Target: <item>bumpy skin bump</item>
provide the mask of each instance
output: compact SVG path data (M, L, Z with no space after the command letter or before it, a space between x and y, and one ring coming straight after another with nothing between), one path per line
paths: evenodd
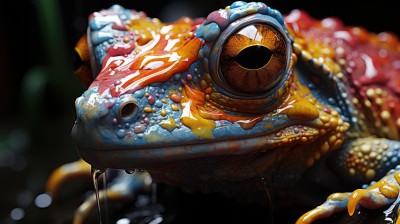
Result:
M310 223L346 210L352 215L359 206L373 209L396 204L399 186L398 163L400 115L398 63L400 59L400 48L396 37L388 33L374 34L361 28L344 26L338 19L315 20L303 11L296 10L285 16L263 3L238 1L225 8L213 12L203 19L183 18L169 25L147 17L144 13L126 9L118 5L92 14L89 18L87 44L80 44L89 51L93 74L86 74L93 79L87 91L76 100L77 120L72 132L81 158L98 169L145 169L154 180L191 190L205 190L209 192L223 192L242 201L264 203L273 200L276 208L291 205L314 206L323 202L318 188L333 193L322 205L303 215L296 223ZM365 190L343 189L348 185L364 186ZM271 192L280 192L268 198L266 189ZM82 220L85 214L79 214L78 219Z

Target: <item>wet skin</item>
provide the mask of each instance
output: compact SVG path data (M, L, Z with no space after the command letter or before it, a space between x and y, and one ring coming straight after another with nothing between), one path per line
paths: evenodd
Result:
M317 205L322 202L320 192L333 192L321 206L303 215L296 223L309 223L347 209L351 216L358 206L375 209L393 204L398 195L400 176L397 166L399 162L400 95L399 44L396 37L389 33L375 34L358 27L346 27L337 19L315 20L303 11L295 10L286 16L262 3L235 2L231 5L211 13L204 19L183 18L173 23L168 24L149 18L143 13L116 6L91 14L88 31L75 48L82 61L76 74L89 89L76 100L77 119L72 132L82 159L97 169L146 170L154 181L161 182L186 189L213 192L222 192L241 201L266 203L271 199L277 207L289 204ZM268 197L265 188L272 192L279 192ZM349 193L334 193L338 191L354 191Z

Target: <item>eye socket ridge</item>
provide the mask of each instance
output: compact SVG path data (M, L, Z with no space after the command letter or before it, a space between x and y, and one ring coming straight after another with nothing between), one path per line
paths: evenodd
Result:
M240 93L259 94L263 94L277 84L282 77L282 73L286 70L286 54L285 56L286 47L282 39L279 34L272 34L263 35L268 40L255 40L255 38L244 36L239 36L236 34L229 38L223 47L220 60L220 76L233 90ZM261 29L265 29L263 25L258 25ZM277 41L270 41L276 37ZM229 51L233 51L233 58ZM234 39L241 39L239 42ZM239 51L238 54L234 52ZM269 26L267 29L271 29Z
M264 98L269 96L272 92L277 91L288 77L288 71L290 63L292 51L291 46L291 40L286 31L275 19L267 16L255 16L235 22L225 29L215 43L213 49L210 59L210 67L211 75L218 91L229 97L236 98L247 99Z

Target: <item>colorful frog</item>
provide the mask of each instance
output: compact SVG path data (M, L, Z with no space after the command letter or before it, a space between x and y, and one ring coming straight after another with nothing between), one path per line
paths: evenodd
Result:
M119 185L134 179L140 184L130 188L109 187L108 194L110 198L128 197L129 191L148 187L149 176L154 181L196 191L221 192L240 201L264 203L271 199L275 208L290 202L307 205L321 205L299 217L297 224L310 223L347 210L350 216L362 208L371 209L389 208L390 214L383 218L397 220L397 211L400 182L400 131L400 46L396 36L388 33L373 34L362 28L344 26L338 19L328 18L320 21L297 9L285 16L263 3L237 1L223 9L212 12L204 19L183 18L173 23L166 24L147 17L144 13L126 9L118 5L90 14L87 34L78 43L76 49L81 61L77 74L88 89L76 102L77 118L72 133L82 160L56 170L49 181L49 191L55 193L66 176L81 172L88 172L89 164L96 169L146 170L120 180ZM321 189L332 194L323 202L316 196ZM84 219L87 205L75 217L75 224Z

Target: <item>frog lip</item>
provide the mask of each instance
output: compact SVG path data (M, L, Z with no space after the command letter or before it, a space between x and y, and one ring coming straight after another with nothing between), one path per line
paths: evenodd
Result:
M265 152L283 146L282 144L275 144L281 142L281 138L276 136L277 132L295 125L289 125L262 135L245 138L227 139L212 141L206 141L199 143L195 143L184 145L163 145L155 147L128 148L128 147L113 148L112 150L91 148L91 147L78 147L78 153L81 158L96 168L101 169L105 169L109 168L116 169L129 169L154 167L173 162L178 162L184 160L198 158L210 157L222 155L238 155L257 152ZM299 144L300 141L293 141L288 144ZM316 134L309 133L308 136L316 137ZM310 129L316 130L318 128L306 126Z

